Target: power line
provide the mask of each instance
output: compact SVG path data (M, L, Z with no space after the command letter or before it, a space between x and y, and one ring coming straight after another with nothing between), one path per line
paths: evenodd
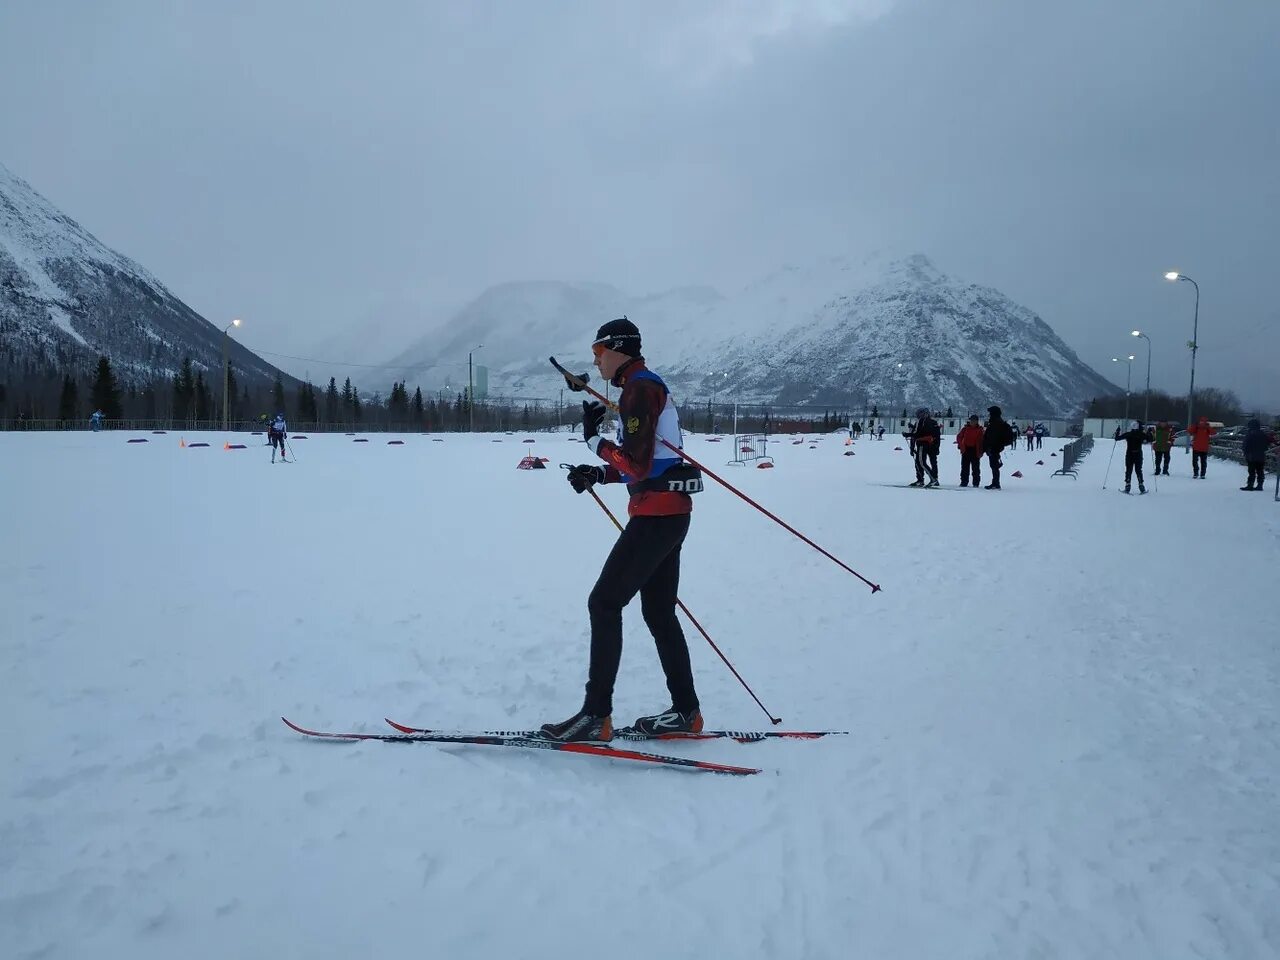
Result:
M370 369L382 369L415 370L424 368L422 364L402 365L380 364L368 364L351 362L333 361L295 356L256 348L250 348L254 353L280 358L332 366L365 368ZM427 369L436 366L461 364L437 364L428 364Z

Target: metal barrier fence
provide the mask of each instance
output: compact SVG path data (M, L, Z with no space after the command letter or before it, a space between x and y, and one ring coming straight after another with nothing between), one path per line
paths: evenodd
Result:
M1078 479L1078 472L1075 465L1085 457L1092 449L1094 438L1092 434L1085 434L1084 436L1067 444L1062 451L1062 462L1060 468L1054 472L1051 476L1062 475L1070 476L1074 479Z
M755 460L773 462L773 457L767 454L768 439L766 435L760 434L750 434L748 435L735 435L734 440L734 456L726 465L744 465Z

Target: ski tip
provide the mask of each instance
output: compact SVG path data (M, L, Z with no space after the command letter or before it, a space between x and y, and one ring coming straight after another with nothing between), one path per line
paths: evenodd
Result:
M388 718L384 718L384 722L385 722L394 729L403 733L410 733L417 732L414 728L401 724Z

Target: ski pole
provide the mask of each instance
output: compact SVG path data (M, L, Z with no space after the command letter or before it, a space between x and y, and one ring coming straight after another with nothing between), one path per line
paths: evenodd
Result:
M706 631L681 600L677 597L676 604L694 625L715 652L730 670L738 681L767 716L774 725L780 724L782 719L773 715L764 705L734 667L725 655L714 642ZM624 528L596 492L593 485L589 485L587 489L600 507L613 523L616 528L621 532ZM573 465L561 463L562 468L573 469Z
M826 550L772 513L685 452L664 439L659 438L663 445L756 509L870 587L873 594L881 590L881 586L870 581ZM619 412L617 405L589 386L583 378L573 374L563 367L553 356L549 361L565 378L571 388L588 392L615 412Z
M1118 439L1113 442L1113 446L1106 471L1104 475L1104 481L1102 487L1103 491L1106 489L1106 485L1117 444L1118 444Z
M290 457L296 463L296 454L293 450L291 443L286 437L285 443L287 444Z

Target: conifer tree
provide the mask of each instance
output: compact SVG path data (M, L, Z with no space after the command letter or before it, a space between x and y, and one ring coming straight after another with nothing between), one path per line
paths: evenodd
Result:
M107 420L121 419L123 415L120 399L120 391L109 360L106 356L99 356L96 378L91 391L91 401L95 409L100 409Z
M331 376L325 397L325 415L324 419L327 424L335 424L338 420L338 404L339 398L335 378Z
M74 377L64 376L59 403L59 420L70 421L75 419L77 415L78 397L78 387Z

